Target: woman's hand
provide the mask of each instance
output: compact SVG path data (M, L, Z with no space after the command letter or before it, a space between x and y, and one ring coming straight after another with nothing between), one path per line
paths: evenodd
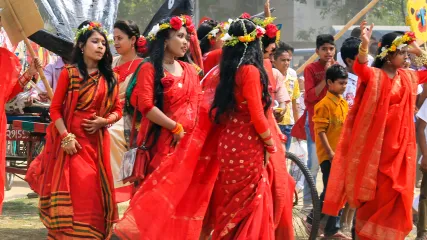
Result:
M178 144L185 135L185 133L183 130L182 132L177 134L173 134L173 138L171 144L174 148L177 144L178 146Z
M361 34L360 38L362 41L362 47L365 49L369 49L369 45L371 37L373 32L374 24L372 23L370 27L371 28L367 28L367 24L368 24L366 20L365 20L360 24Z
M42 66L40 59L36 57L35 59L34 57L30 64L30 67L28 71L29 76L33 77L34 76L38 73L38 69L43 67Z
M63 150L69 155L72 155L78 152L76 151L82 149L81 145L78 143L76 139L74 139L70 141L67 145L63 146Z
M84 128L84 130L90 134L93 134L98 130L108 125L107 119L94 115L93 120L88 119L84 119L82 125Z
M414 41L409 45L408 52L408 53L415 54L413 55L420 56L422 54L422 50L417 42L418 41Z

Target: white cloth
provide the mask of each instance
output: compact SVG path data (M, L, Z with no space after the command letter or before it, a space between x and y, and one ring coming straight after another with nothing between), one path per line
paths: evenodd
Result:
M416 115L418 118L426 122L427 122L427 101L424 101L423 105L421 107ZM426 126L425 133L427 139L427 128ZM419 159L419 163L421 163L422 157Z
M337 55L337 61L341 66L346 67L346 65L344 61L341 56L341 52L340 51ZM371 66L375 59L370 55L368 55L368 65Z
M345 92L344 91L343 97L348 103L349 108L350 110L354 103L354 99L356 95L356 92L358 84L358 76L355 75L351 73L348 73L348 81Z

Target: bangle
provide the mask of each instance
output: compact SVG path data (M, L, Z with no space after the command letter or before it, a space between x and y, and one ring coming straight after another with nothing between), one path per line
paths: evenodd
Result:
M276 153L277 151L277 149L275 145L265 145L265 147L267 151L267 152L272 153Z
M367 56L369 53L368 49L366 49L362 47L362 42L359 46L359 55L363 56Z
M264 138L263 139L264 142L272 139L272 135L270 134L268 137Z
M288 142L287 141L287 136L285 134L281 134L280 132L279 136L280 140L284 143Z
M170 131L174 134L179 134L183 132L184 131L183 127L180 123L176 123L176 124L175 128Z
M62 139L61 143L61 147L65 147L68 144L74 140L75 140L75 135L71 133L68 133L66 137L63 139Z
M67 130L65 130L60 136L61 139L65 139L63 138L67 137L68 133L69 134Z

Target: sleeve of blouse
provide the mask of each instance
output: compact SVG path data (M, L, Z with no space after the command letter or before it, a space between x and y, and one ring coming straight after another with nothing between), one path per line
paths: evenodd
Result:
M12 90L12 91L7 100L7 102L14 98L17 95L21 92L23 91L23 89L20 84L19 81L20 80L18 80L15 85L13 89ZM21 77L23 77L22 75Z
M117 92L114 103L114 106L110 112L110 114L113 114L117 116L116 122L122 118L123 112L122 110L123 106L121 103L120 98L119 90L119 86L118 84L116 85L117 91ZM118 78L118 75L115 76Z
M419 84L422 84L427 83L427 70L420 70L422 71L417 71L419 79Z
M259 70L255 67L251 65L241 67L243 68L240 71L242 82L242 93L244 98L247 102L249 111L250 113L251 119L258 134L262 134L266 132L269 128L269 124L264 112L262 100L262 94Z
M304 72L304 76L305 80L304 82L306 91L305 95L305 99L309 102L311 103L315 103L318 99L318 96L316 96L315 87L316 87L313 69L312 69L311 65L309 65L305 68Z
M58 80L58 84L53 98L51 103L50 110L50 115L53 123L54 122L62 117L63 119L62 113L63 103L65 99L68 90L69 82L69 78L68 69L64 68L61 73Z
M154 69L151 63L145 63L141 68L138 74L137 79L137 83L131 97L131 104L136 107L137 107L140 112L144 115L150 111L154 106Z
M372 67L370 67L369 68L368 63L363 64L359 63L358 57L357 56L355 62L354 60L353 70L356 76L357 74L358 78L358 81L365 83L367 83L371 77L373 71Z

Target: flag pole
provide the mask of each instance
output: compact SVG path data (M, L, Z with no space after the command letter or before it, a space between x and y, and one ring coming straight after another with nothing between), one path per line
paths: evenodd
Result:
M373 0L366 6L348 22L334 37L335 41L339 39L345 32L359 20L369 11L380 1L378 0ZM315 52L303 65L298 68L296 72L299 74L303 72L306 66L314 61L318 56Z
M33 59L37 57L32 47L30 42L27 37L23 28L9 0L5 0L5 2L10 10L11 14L14 19L17 26L16 26L19 30L22 35L28 51L29 51L31 56ZM51 100L53 97L53 92L46 78L42 67L41 67L37 69L42 81L43 81L45 87L47 91L48 96Z

